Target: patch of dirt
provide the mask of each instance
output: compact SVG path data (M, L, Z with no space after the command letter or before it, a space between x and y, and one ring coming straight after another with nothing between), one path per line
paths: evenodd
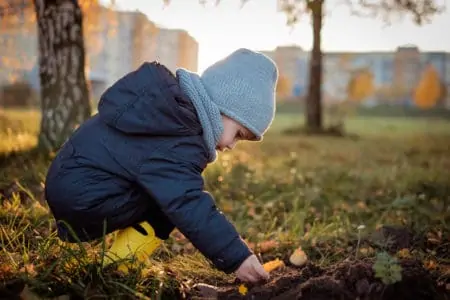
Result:
M371 262L359 261L348 261L339 263L326 269L320 268L310 263L300 269L289 266L282 270L273 271L271 281L261 285L251 286L247 285L249 291L244 295L240 294L238 289L239 283L233 283L226 286L217 287L217 293L215 299L256 299L260 300L271 299L281 300L286 299L313 299L318 300L343 299L413 299L417 300L424 299L450 299L443 288L438 288L428 272L418 260L402 260L401 264L403 269L402 274L402 281L389 286L384 285L379 279L375 278ZM191 299L207 299L197 292Z
M392 254L402 249L406 249L410 248L415 244L417 239L414 234L410 229L404 227L388 226L383 226L373 233L372 233L369 239L369 243L378 248L382 248L386 250Z
M10 280L4 281L0 281L0 299L21 299L19 295L24 288L25 287L25 283L23 280L19 279L12 279Z
M419 249L423 250L434 251L434 255L438 258L449 261L450 257L450 249L448 245L450 244L450 232L447 230L426 230L422 232L415 232L408 228L399 226L383 226L371 234L367 239L363 239L361 243L366 243L376 249L385 250L392 254L394 254L403 249Z

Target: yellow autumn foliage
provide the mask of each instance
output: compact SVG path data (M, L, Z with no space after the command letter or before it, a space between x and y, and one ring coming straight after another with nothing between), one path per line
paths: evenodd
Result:
M368 70L363 70L357 72L355 76L350 80L348 87L348 96L349 100L357 102L361 102L362 101L373 94L375 89L373 81L373 77L372 73Z
M415 90L414 95L414 100L416 105L421 108L428 108L432 107L436 104L439 99L441 95L441 85L438 72L432 65L428 65L425 69L422 75L419 83Z
M290 81L286 76L281 74L279 77L276 88L276 92L278 97L285 97L289 96L292 86L291 82Z
M241 284L238 289L239 293L242 295L246 295L248 291L248 288L243 284Z

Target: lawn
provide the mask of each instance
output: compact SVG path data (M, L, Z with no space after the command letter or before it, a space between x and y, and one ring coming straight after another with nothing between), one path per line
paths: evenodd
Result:
M205 175L207 189L214 195L218 205L233 222L264 263L279 258L285 266L272 271L270 281L257 286L240 287L233 277L214 270L203 256L195 250L183 236L176 232L152 258L151 266L136 270L125 276L113 268L100 269L104 248L110 244L110 237L98 242L69 245L61 243L55 236L53 221L49 215L42 194L43 180L49 161L38 157L23 155L7 156L11 151L31 148L36 142L39 114L32 111L0 111L0 192L3 196L0 200L0 278L4 284L0 291L0 298L14 299L12 295L20 293L67 299L107 298L112 299L181 299L183 294L192 298L209 293L219 298L280 299L362 299L450 299L450 124L450 120L425 118L351 117L347 123L348 131L358 134L358 138L294 135L283 134L283 130L301 124L302 118L293 114L280 114L262 143L240 144L235 151L219 155L218 161L207 168ZM300 247L307 257L307 262L297 267L290 262L290 255Z

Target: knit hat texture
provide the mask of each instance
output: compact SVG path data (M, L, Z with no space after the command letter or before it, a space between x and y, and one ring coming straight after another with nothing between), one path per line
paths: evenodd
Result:
M210 151L211 160L215 160L216 153L215 149L223 131L223 127L220 113L233 119L251 131L255 136L257 140L262 140L264 134L270 126L273 120L275 112L275 93L278 76L278 70L275 63L264 54L247 49L241 48L215 63L206 69L201 76L193 72L181 68L176 71L182 89L194 104L204 131L204 137Z

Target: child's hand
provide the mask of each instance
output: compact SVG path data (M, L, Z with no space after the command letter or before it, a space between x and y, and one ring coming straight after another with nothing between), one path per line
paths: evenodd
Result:
M237 278L243 281L248 282L255 283L259 281L269 279L269 275L264 269L262 265L259 261L255 255L251 255L242 263L235 273Z

